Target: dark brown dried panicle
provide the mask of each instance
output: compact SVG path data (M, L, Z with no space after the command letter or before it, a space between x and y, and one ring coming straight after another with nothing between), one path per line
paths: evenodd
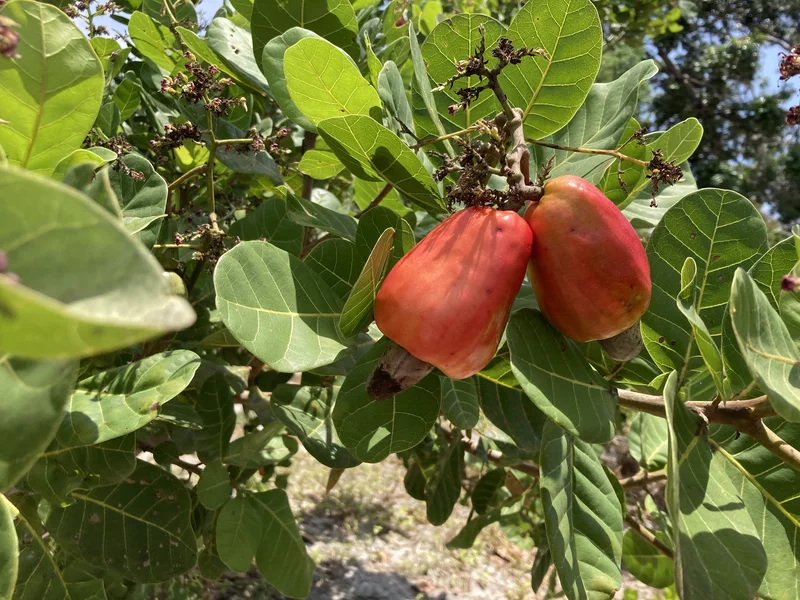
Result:
M132 151L132 145L122 136L117 136L109 138L104 138L93 129L90 129L83 143L84 147L101 147L106 148L114 152L118 156L111 165L112 169L125 174L135 181L144 181L145 177L143 173L135 170L126 165L123 161L124 156Z
M796 75L800 74L800 45L794 45L789 53L780 52L781 60L779 67L781 81L785 81Z
M160 136L155 136L150 141L151 148L167 150L177 148L183 145L187 140L199 143L202 141L201 132L193 123L189 121L175 125L168 123L164 128L164 135Z
M653 153L652 159L648 162L646 166L648 173L646 177L651 180L651 195L652 193L651 207L656 207L656 197L659 191L659 184L673 185L678 182L683 178L683 173L680 167L673 161L664 161L662 150L656 149Z

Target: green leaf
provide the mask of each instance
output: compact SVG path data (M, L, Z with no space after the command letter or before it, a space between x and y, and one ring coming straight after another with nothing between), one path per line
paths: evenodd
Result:
M446 377L441 377L443 396L442 409L445 417L456 427L460 429L472 429L478 422L480 415L480 407L475 379L454 380Z
M438 416L441 399L441 388L438 375L429 375L416 385L397 395L385 400L375 401L366 394L366 380L379 362L386 346L386 340L375 344L356 364L342 385L333 414L333 421L342 442L355 458L368 463L380 462L391 454L410 449L424 439Z
M85 356L109 351L191 325L195 319L194 311L184 299L170 294L169 286L158 263L142 246L132 240L118 222L95 202L67 186L10 167L0 170L0 187L5 191L0 200L0 210L6 215L0 228L0 246L8 256L11 271L20 277L21 285L0 276L0 352L9 352L19 356L53 358ZM18 198L26 198L26 202L19 205Z
M196 487L198 499L201 504L210 510L212 510L222 507L230 498L232 489L229 475L227 470L220 461L214 461L207 464L200 476Z
M245 81L241 81L241 77L230 68L227 65L209 46L206 40L199 37L195 32L180 26L176 26L175 31L180 37L182 43L197 59L210 65L214 64L224 73L242 85L246 85Z
M90 446L67 448L62 447L56 442L52 443L27 474L27 483L34 492L55 503L69 503L69 493L76 489L90 489L99 485L111 485L121 482L131 474L136 466L136 434L129 434L104 443Z
M519 388L506 385L513 380L513 386L519 386L511 371L511 365L504 359L496 358L487 369L478 373L477 391L483 413L492 423L511 438L519 448L532 452L538 452L541 444L542 429L546 419L544 414Z
M397 119L413 131L413 116L406 92L402 76L396 64L392 61L388 61L382 67L378 76L377 89L380 99L391 117L389 125L396 134L400 135L401 129ZM414 138L406 134L406 141L411 144L415 143Z
M47 361L35 362L0 355L0 390L4 390L0 398L0 411L3 415L0 425L0 492L7 490L30 468L53 437L63 417L63 410L75 381L77 363L70 361Z
M725 391L723 383L724 375L723 360L719 348L712 338L706 326L695 307L696 298L694 293L697 270L696 263L692 257L687 257L681 270L681 291L677 300L677 305L691 326L694 338L704 363L714 383L720 398L724 400L730 399Z
M523 108L525 118L525 136L534 139L539 139L555 132L568 123L583 103L599 70L603 35L597 11L589 0L545 0L525 4L510 24L507 35L516 48L545 49L549 58L534 57L524 58L520 64L507 67L500 76L500 82L507 94L511 105Z
M726 472L725 458L714 452L705 437L696 435L701 422L678 399L677 373L673 371L666 382L664 396L669 432L668 478L666 493L667 505L673 526L674 537L676 590L683 600L701 599L706 600L751 600L758 589L767 569L765 552L740 492L732 483Z
M695 344L693 334L676 303L681 287L680 273L686 258L692 257L698 266L695 287L697 313L707 327L715 343L719 340L734 273L737 268L748 268L767 247L766 227L760 213L746 198L732 191L705 189L686 196L670 209L653 232L647 246L647 253L654 283L649 311L642 318L642 334L647 351L661 370L694 370L704 364Z
M298 170L307 175L317 180L326 180L334 177L344 170L344 166L333 153L327 150L313 149L304 153L298 166Z
M260 512L248 496L239 496L227 502L220 512L217 522L216 533L217 545L220 558L231 570L241 573L246 572L251 566L263 534L263 526Z
M99 130L108 137L116 136L120 125L120 118L119 109L114 102L108 101L102 105L97 115L93 128Z
M671 127L667 132L646 135L646 149L640 158L647 161L651 160L655 150L660 150L664 161L681 165L685 176L687 169L682 166L699 146L704 130L696 118L690 118ZM613 199L621 210L625 209L633 202L638 199L648 200L648 206L652 199L652 191L651 180L647 178L646 169L639 167L634 167L639 173L638 180L619 196ZM676 187L660 185L661 191ZM611 170L616 171L616 167L612 164L607 175L611 175ZM665 202L657 197L658 204Z
M652 60L645 60L635 65L614 81L607 83L595 83L591 88L586 100L566 127L543 140L556 145L609 150L615 149L628 138L620 141L633 116L637 104L640 86L657 73L658 69ZM576 175L597 183L611 159L607 156L557 150L532 145L532 164L537 164L540 170L554 156L554 168L551 173L552 177L568 174ZM616 181L617 165L612 163L608 171ZM622 152L627 154L638 145L632 141ZM623 163L622 168L630 167L630 163Z
M652 207L652 192L650 188L644 188L622 212L629 220L635 228L649 230L656 226L663 218L666 212L686 196L699 190L688 162L679 165L685 177L679 182L670 186L660 186L659 192L656 197L657 207Z
M135 180L121 170L110 169L109 176L111 189L117 198L122 212L122 222L125 229L150 248L155 244L161 229L161 218L165 216L168 193L167 183L155 170L148 160L138 154L128 154L122 158L123 165L143 175L143 179Z
M344 337L349 338L367 327L373 321L373 306L380 285L386 273L392 251L395 234L395 229L387 228L376 243L362 269L361 273L353 286L343 308L339 324L340 331Z
M77 149L60 161L54 170L52 176L57 181L63 181L66 174L71 170L81 165L90 164L92 167L92 175L94 174L94 170L115 159L117 154L102 148L103 153L110 152L110 156L106 155L102 156L92 150L84 149Z
M233 395L224 373L216 372L203 383L195 406L196 411L202 422L202 429L195 434L195 446L198 456L205 462L223 459L228 453L229 445L236 423L236 416L233 404Z
M259 68L253 50L251 33L239 27L226 18L219 17L212 20L205 37L205 41L208 45L222 60L228 68L238 79L262 94L267 96L270 92L269 84Z
M325 207L319 204L298 196L288 191L286 198L288 217L295 223L310 227L314 227L339 236L351 241L355 241L357 224L354 218L350 216Z
M644 413L637 413L632 417L628 436L629 453L636 459L640 466L649 472L656 471L665 468L667 461L667 425L663 419Z
M461 529L457 535L447 542L446 547L451 550L456 549L468 549L472 547L481 531L488 526L498 521L504 516L501 508L498 508L473 518ZM544 549L537 549L537 556Z
M413 23L410 22L408 39L413 66L412 93L412 99L415 127L419 136L427 135L437 137L447 133L441 121L435 100L431 88L429 75L417 37ZM445 141L441 146L452 157L456 156L449 141Z
M299 447L295 438L275 434L284 427L279 423L275 423L263 429L236 439L231 444L228 453L224 459L224 463L247 469L257 469L265 466L274 465L285 460L297 452Z
M261 242L243 242L222 256L215 269L214 282L220 316L224 324L240 343L274 370L285 372L304 371L334 362L346 347L340 337L337 326L341 313L341 301L318 275L299 259L270 244Z
M382 180L393 185L419 207L429 212L436 213L444 213L444 207L436 183L415 154L392 132L368 117L360 115L352 115L327 119L318 124L318 129L323 138L342 163L355 175L360 178L373 181Z
M358 26L355 14L349 0L255 0L252 13L251 26L255 56L261 56L264 46L274 38L293 28L299 27L312 31L342 49L357 60L361 52L357 42Z
M359 219L356 237L356 246L359 258L363 262L367 260L378 241L384 233L386 229L391 228L395 231L392 254L389 261L389 268L393 267L402 257L413 248L415 244L414 233L409 223L395 212L383 206L377 206L367 212Z
M131 16L128 26L128 32L135 47L144 57L150 60L167 73L171 73L182 56L180 51L176 49L177 39L169 28L159 23L143 12L135 11Z
M456 73L456 63L469 57L481 43L480 27L484 26L487 51L488 68L494 68L498 60L491 56L491 51L496 45L498 39L506 34L506 28L490 16L477 14L461 14L442 21L436 25L421 47L421 54L431 79L440 86ZM463 129L473 124L479 119L493 117L502 110L494 94L489 90L484 92L464 110L450 116L447 106L458 103L461 99L456 92L460 89L479 85L478 77L472 76L458 81L455 85L444 90L435 92L439 104L438 115L455 130Z
M368 115L377 120L381 120L381 102L375 89L361 75L357 68L343 51L326 40L308 37L300 40L286 50L283 59L287 89L294 104L314 125L327 118L353 114Z
M741 269L737 269L734 278L730 303L731 320L741 352L754 378L766 393L777 413L792 422L800 422L800 387L797 382L800 371L800 353L784 323L765 295L758 287L751 276Z
M425 494L427 520L434 526L442 525L448 520L459 498L461 491L461 481L464 476L464 445L460 439L456 438L442 451L436 466L427 482Z
M0 493L0 564L4 565L0 573L0 598L8 599L12 597L17 579L18 569L18 540L14 524L14 519L18 512L11 502Z
M61 11L45 3L23 0L4 5L0 15L18 24L14 31L19 34L18 58L8 58L0 62L0 94L3 98L0 108L0 121L8 121L7 125L0 126L0 142L11 165L18 165L45 175L51 174L58 163L81 145L100 108L104 83L102 66L85 35Z
M285 491L277 489L252 495L250 499L260 512L263 532L255 557L258 568L267 581L281 593L290 597L303 598L309 594L313 581L314 563L308 556L305 544L300 534Z
M298 27L294 27L281 35L271 40L264 46L262 60L262 69L268 81L271 94L287 118L309 132L316 132L316 127L295 104L289 92L284 71L284 59L287 50L299 41L307 38L316 39L324 39L312 31Z
M333 426L332 415L337 393L334 389L318 387L290 385L286 384L277 386L273 392L271 399L272 412L287 428L292 433L298 437L308 452L318 461L329 468L342 469L354 467L360 464L343 446Z
M140 107L141 101L138 87L134 81L126 77L120 83L113 95L113 100L120 112L120 117L121 121L127 121Z
M760 535L767 557L767 572L758 591L759 597L772 600L795 600L799 597L796 582L796 574L800 564L800 500L797 496L795 482L798 473L749 436L740 436L731 427L721 427L715 432L711 441L712 448L726 459L726 472L735 488L741 490L744 503L754 523L760 524ZM766 419L764 423L789 444L795 447L800 446L800 426L775 418Z
M140 461L130 479L115 486L99 487L85 493L73 492L74 503L68 506L51 505L46 524L48 530L62 548L88 562L138 582L147 583L167 580L190 569L195 563L197 548L190 521L192 502L188 491L181 481L159 467Z
M67 405L64 420L59 428L56 438L62 449L90 445L120 437L139 429L154 419L158 414L159 407L181 393L190 383L200 364L200 359L195 353L185 350L175 350L152 356L129 365L112 369L79 381Z
M505 483L506 472L504 468L499 468L488 471L480 478L471 495L472 506L477 514L482 515L488 512L495 494Z
M356 257L356 247L354 243L344 239L332 239L326 240L315 246L305 258L304 263L320 277L342 301L346 298L359 275L358 265L360 264Z
M622 561L625 568L636 578L651 587L662 589L671 585L674 581L673 571L674 567L673 560L662 554L648 542L629 529L624 533L622 544Z
M232 224L228 231L229 235L238 237L244 241L260 240L269 242L273 245L291 254L299 256L302 250L303 236L303 227L288 218L287 203L283 198L273 197L262 201L255 211L249 213L243 218Z
M122 48L116 40L97 36L90 39L90 44L101 62L105 76L106 82L110 81L120 73L125 64L127 57L130 52L130 48Z
M597 455L589 444L576 439L552 422L545 424L540 461L540 481L545 523L550 550L557 574L568 599L573 600L588 598L601 599L614 597L621 584L620 562L622 553L622 514L619 501Z
M507 334L513 372L525 392L543 413L570 433L590 442L605 442L613 438L616 407L616 397L611 386L597 373L593 371L575 344L563 336L550 326L540 312L528 309L514 313L508 325Z

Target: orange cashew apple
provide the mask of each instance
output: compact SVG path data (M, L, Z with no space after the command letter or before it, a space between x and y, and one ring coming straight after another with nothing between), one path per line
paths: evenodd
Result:
M603 345L608 354L619 360L626 360L641 349L638 321L648 308L651 296L650 268L645 250L634 228L613 202L591 183L577 176L560 176L546 183L542 198L528 207L525 217L533 233L533 245L528 272L540 309L554 327L566 336L578 342L619 338Z
M524 219L514 212L482 207L470 207L448 217L397 263L389 273L377 295L374 307L375 321L382 332L408 354L403 368L429 370L435 366L449 377L456 379L467 378L485 367L495 355L515 298L523 281L531 250L532 234ZM393 365L404 362L396 357L386 365L392 353L398 354L398 348L390 349L368 383L368 391L372 397L387 397L416 382L408 383Z

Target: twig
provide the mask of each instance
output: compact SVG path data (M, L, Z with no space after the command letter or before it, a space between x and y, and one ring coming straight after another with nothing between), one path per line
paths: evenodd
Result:
M393 188L393 184L386 184L385 186L363 211L356 213L356 218L360 218L360 217L380 204L386 197L390 193Z
M643 487L651 483L663 481L667 479L667 474L665 470L650 472L643 470L630 477L619 480L620 485L625 489L640 487Z
M415 145L411 146L411 150L416 150L425 146L434 144L477 131L480 127L476 125L471 126L471 127L430 139L419 140Z
M313 149L316 144L317 134L312 132L306 131L304 137L302 147L303 154ZM313 177L307 175L303 175L303 180L302 197L305 199L311 199L311 195L313 190L314 181Z
M645 527L630 515L625 515L625 521L633 531L650 544L657 550L665 556L670 558L674 558L674 552L657 538L650 530Z
M180 187L185 182L193 177L204 173L208 166L207 164L203 164L193 168L182 175L168 185L168 190L172 191L176 188Z
M752 424L751 430L744 432L755 440L793 469L800 471L800 452L789 444L763 423L763 421L758 421Z
M480 441L480 437L477 433L473 431L473 438L466 435L462 435L462 441L465 445L465 450L469 453L475 456L479 456L478 449L478 445ZM512 465L503 465L507 468L514 469L527 474L535 478L539 477L540 472L538 466L528 463L521 463ZM487 460L495 464L501 464L504 456L501 451L490 449L485 450ZM446 422L440 422L439 424L443 431L448 443L452 442L452 434L454 430L450 424Z
M553 149L566 151L576 153L583 153L599 155L605 155L635 164L643 168L647 168L647 162L624 154L616 150L609 150L588 148L567 146L531 139L526 139L528 143Z

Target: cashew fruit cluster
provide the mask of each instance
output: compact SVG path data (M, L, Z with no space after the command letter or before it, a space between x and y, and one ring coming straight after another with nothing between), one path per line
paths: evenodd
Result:
M453 379L468 378L485 367L496 353L513 304L527 271L541 311L555 328L578 343L603 339L605 351L618 360L628 360L642 348L637 322L649 305L651 290L649 266L644 248L631 224L602 192L583 178L564 175L547 182L540 202L531 204L522 218L515 212L472 206L446 218L392 268L377 295L374 308L376 324L393 343L366 386L373 398L389 397L416 382L434 367Z

